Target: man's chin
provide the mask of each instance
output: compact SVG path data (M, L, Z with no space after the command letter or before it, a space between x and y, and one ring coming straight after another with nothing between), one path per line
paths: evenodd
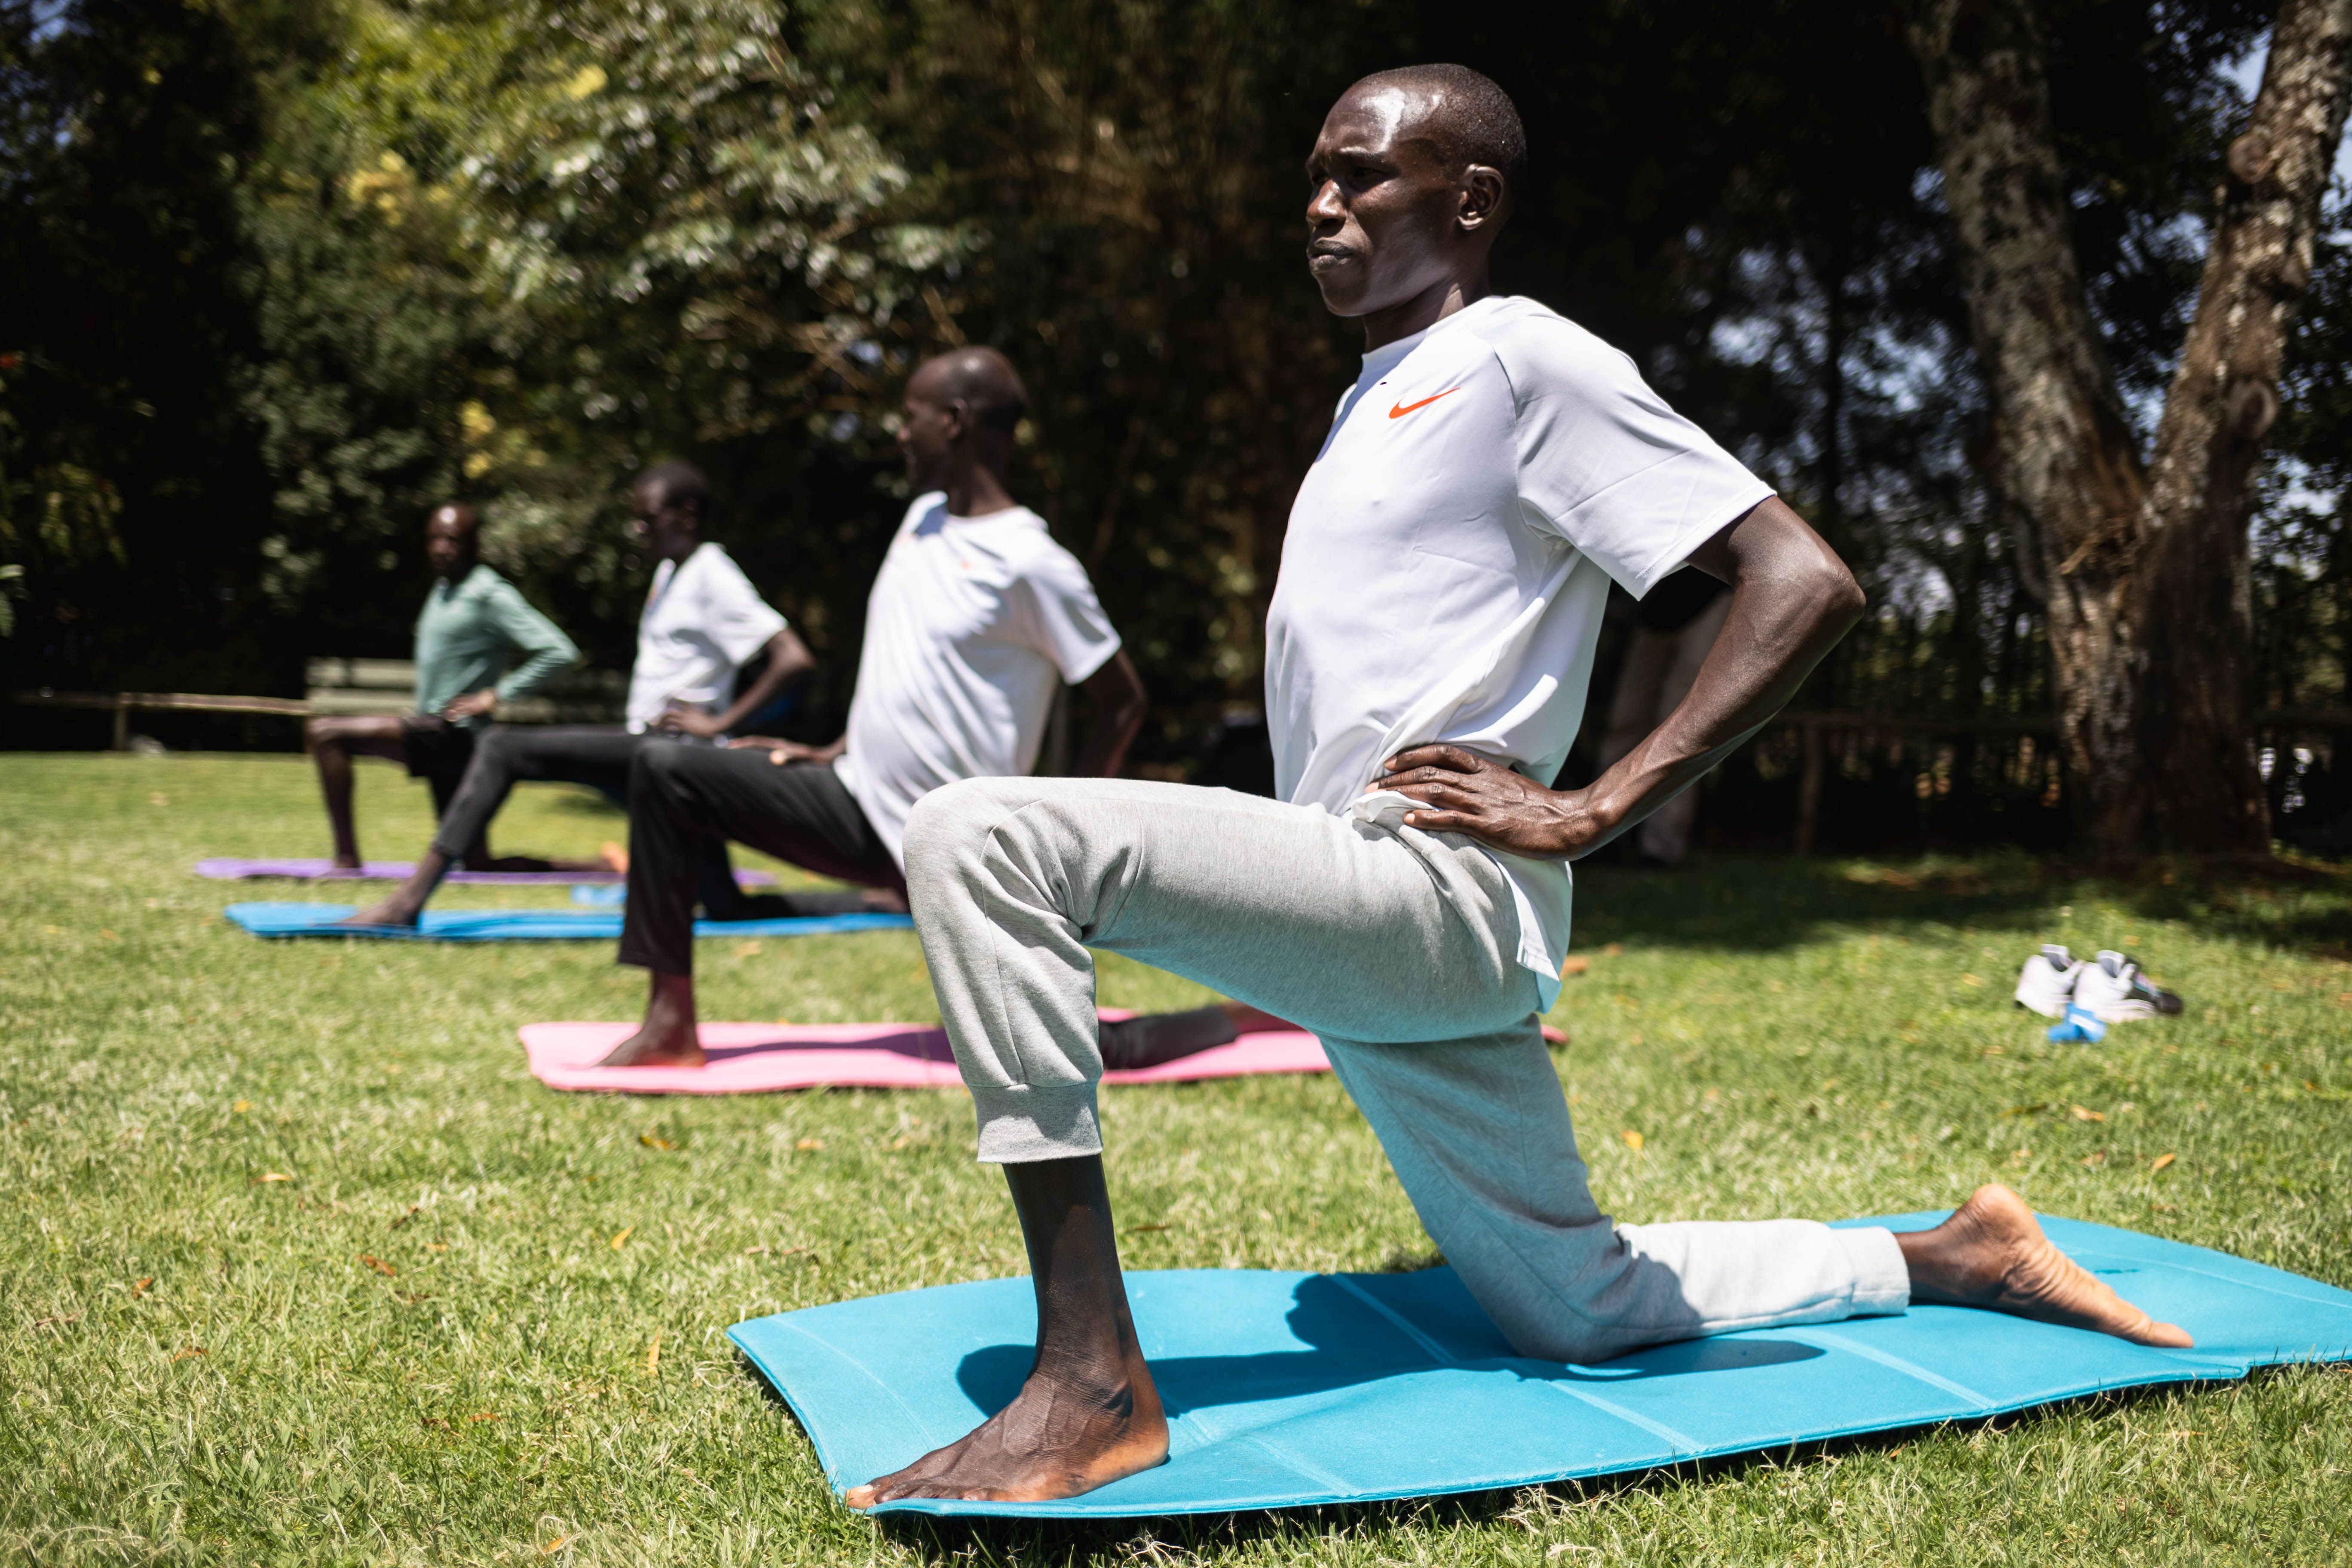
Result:
M1343 319L1354 319L1367 313L1360 289L1349 287L1340 279L1318 277L1317 281L1325 307L1329 313Z

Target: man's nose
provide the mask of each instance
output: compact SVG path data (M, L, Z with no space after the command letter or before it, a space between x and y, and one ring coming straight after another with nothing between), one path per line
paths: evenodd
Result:
M1314 227L1324 224L1344 222L1347 211L1340 200L1336 181L1327 180L1318 184L1306 209L1307 221Z

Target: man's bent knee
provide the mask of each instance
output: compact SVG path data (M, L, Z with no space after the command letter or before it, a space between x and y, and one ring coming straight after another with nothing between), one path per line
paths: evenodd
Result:
M648 739L636 747L630 760L630 783L631 799L638 798L641 791L665 795L675 794L685 768L696 760L719 755L715 750L662 739Z
M923 795L909 810L903 837L903 851L910 885L921 872L919 868L943 872L960 862L1010 815L1035 795L1034 781L1012 778L971 778L946 784Z

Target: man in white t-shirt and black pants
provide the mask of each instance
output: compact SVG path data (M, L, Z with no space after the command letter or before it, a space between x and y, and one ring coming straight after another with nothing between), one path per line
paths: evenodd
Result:
M650 749L637 759L632 782L629 888L619 962L652 971L645 1025L604 1059L610 1066L700 1063L692 987L692 870L710 845L734 840L833 879L903 892L902 843L908 810L929 790L966 778L1024 775L1034 766L1055 695L1065 682L1086 689L1096 718L1076 766L1083 775L1114 775L1144 716L1144 690L1082 567L1005 489L1006 466L1027 397L1010 363L993 350L968 347L926 362L908 381L898 437L917 489L871 590L857 680L845 734L827 747L744 738L726 751ZM1204 1008L1199 1020L1232 1035L1227 1012ZM1215 1044L1194 1028L1183 1044Z
M1364 321L1368 353L1294 506L1268 621L1266 692L1280 801L1131 780L980 780L943 787L917 805L907 827L908 887L938 996L979 1121L981 1158L1005 1165L1038 1292L1038 1353L1021 1394L967 1437L847 1494L853 1507L919 1497L1034 1500L1078 1494L1165 1459L1168 1429L1121 1284L1102 1163L1089 947L1128 953L1316 1031L1444 1256L1520 1354L1554 1362L1596 1362L1646 1344L1737 1330L1903 1311L1910 1300L1995 1308L2169 1345L2187 1343L2056 1252L2014 1193L1989 1186L1934 1231L1833 1230L1812 1221L1615 1226L1590 1194L1558 1075L1538 1033L1569 943L1570 861L1643 820L1768 721L1863 609L1861 592L1833 553L1764 483L1661 400L1622 354L1538 303L1491 294L1486 259L1526 157L1517 110L1494 82L1459 67L1424 67L1367 78L1331 110L1310 160L1309 265L1330 310ZM1639 595L1687 562L1732 584L1729 621L1685 702L1588 790L1548 788L1578 729L1610 582Z
M356 926L414 925L439 881L485 830L518 782L563 782L593 787L625 808L633 761L641 748L716 741L766 707L789 680L814 667L808 650L720 545L703 537L711 499L707 478L691 463L661 463L639 476L631 491L634 525L658 562L641 616L624 727L565 725L499 727L478 744L430 847L408 881L384 900L343 922ZM721 844L698 868L697 889L712 918L730 919L832 912L840 898L744 897L736 887ZM764 655L767 667L740 695L733 692L739 668Z

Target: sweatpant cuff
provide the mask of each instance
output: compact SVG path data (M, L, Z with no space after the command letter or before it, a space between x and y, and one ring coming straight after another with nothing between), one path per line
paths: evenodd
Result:
M1098 1123L1097 1083L1089 1081L1076 1083L971 1087L978 1123L978 1157L982 1163L1014 1163L1098 1154L1103 1147Z
M1851 1310L1853 1316L1895 1315L1906 1311L1910 1298L1910 1279L1907 1265L1891 1230L1875 1226L1832 1230L1845 1249L1855 1280Z

